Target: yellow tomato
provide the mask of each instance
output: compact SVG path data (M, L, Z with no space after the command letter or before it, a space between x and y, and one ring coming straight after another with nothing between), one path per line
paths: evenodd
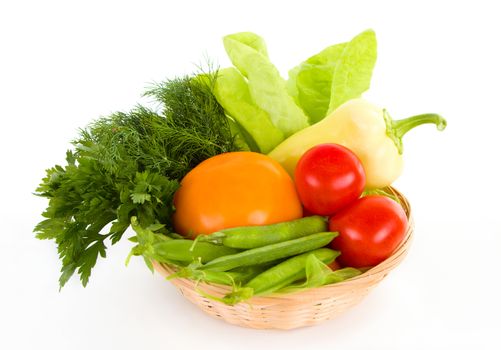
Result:
M174 198L174 205L176 209L173 219L176 231L183 235L192 237L201 234L208 234L225 228L254 225L264 225L296 219L302 217L302 207L291 178L278 162L265 155L252 152L229 152L207 159L194 168L182 179L180 188Z

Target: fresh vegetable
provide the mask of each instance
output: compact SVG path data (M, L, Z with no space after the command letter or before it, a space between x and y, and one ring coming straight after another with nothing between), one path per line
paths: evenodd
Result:
M208 269L216 271L226 271L237 267L248 266L265 263L287 257L299 254L325 246L337 236L337 232L320 232L304 237L248 250L236 254L224 256L213 260L204 265L201 269Z
M247 282L270 267L270 264L247 266L241 267L228 271L222 271L202 270L198 269L199 265L200 264L194 263L182 268L179 271L169 276L167 279L182 278L189 278L198 282L214 283L228 285L232 286L241 285Z
M197 241L201 242L205 241L217 244L222 244L228 247L243 249L251 249L282 242L320 232L325 232L327 229L327 223L325 218L320 216L310 216L305 218L268 225L258 226L250 226L238 227L221 230L205 236L198 236Z
M214 91L217 99L235 124L234 131L237 138L244 140L250 150L264 153L268 153L286 138L320 120L347 100L358 97L369 88L373 68L375 64L377 45L373 30L367 30L347 42L328 47L291 70L287 82L281 78L278 71L269 60L266 44L260 36L249 32L237 33L224 37L224 45L230 59L235 67L220 70Z
M402 138L406 132L419 125L427 123L432 123L436 125L438 130L443 130L446 125L446 120L437 114L424 114L400 120L395 121L390 118L387 112L362 99L354 99L345 103L322 121L298 132L284 141L268 155L276 160L293 176L298 161L306 151L316 145L326 143L336 143L346 147L355 153L362 163L366 176L366 187L371 188L380 188L388 186L399 176L402 170Z
M193 246L193 240L183 239L174 239L166 241L160 242L153 245L154 253L151 257L160 262L178 261L183 262L191 262L199 259L203 263L213 260L219 257L237 253L238 250L224 246L205 242L199 242Z
M243 287L227 295L222 299L226 303L232 305L245 300L253 296L263 295L272 293L298 280L302 279L306 276L306 272L305 268L308 257L313 256L324 263L331 263L339 254L339 252L326 248L322 248L298 255L288 259L274 266L253 278Z
M361 267L374 266L388 258L403 240L408 226L408 220L405 212L399 204L385 196L367 196L359 199L343 209L329 219L329 230L338 231L339 235L331 245L332 249L339 249L342 253L339 260L344 266Z
M131 216L136 216L143 228L159 222L165 225L164 232L171 230L172 198L178 187L178 181L190 170L202 161L220 153L238 150L222 107L218 104L212 93L214 77L204 80L186 78L170 80L151 89L146 93L164 108L161 114L140 105L128 113L116 113L108 117L99 119L81 132L80 137L73 142L76 150L67 152L67 166L57 165L47 171L47 175L37 189L35 194L49 199L49 204L43 215L46 219L39 223L34 229L39 239L53 239L57 245L62 264L60 283L61 288L77 270L83 285L86 285L97 258L106 256L106 240L110 239L112 244L118 242L129 225Z
M287 137L300 130L308 126L308 119L300 107L296 105L293 99L287 92L285 82L280 75L278 71L270 61L268 57L266 46L263 39L254 33L247 32L243 32L225 36L223 40L226 51L233 64L247 80L249 92L256 105L263 110L267 112L273 124ZM253 130L246 129L252 136L259 130ZM222 105L225 106L224 101L219 100ZM251 114L248 118L253 118Z
M131 250L128 256L127 256L125 264L128 265L132 256L142 256L145 263L152 272L154 271L153 265L153 261L155 258L155 253L154 244L172 239L168 236L159 232L164 229L166 225L160 224L154 224L145 228L140 225L136 216L132 216L130 222L131 227L135 231L136 235L128 239L132 242L137 243ZM182 264L178 261L168 261L171 263L176 264ZM163 258L164 262L167 262L167 259Z
M377 55L377 44L375 34L372 30L366 30L348 42L330 46L289 71L289 79L287 83L287 87L290 94L295 97L296 101L302 108L308 116L311 124L318 122L348 100L360 97L362 93L369 89L371 78Z
M173 217L176 232L191 237L201 234L207 234L227 228L251 225L266 225L296 219L302 217L302 207L294 187L294 183L286 172L277 162L265 155L252 152L230 152L213 157L201 163L191 171L182 179L181 186L174 198L174 204L176 211Z
M358 198L363 192L365 185L365 173L361 163L355 154L345 147L335 144L322 144L314 147L307 151L300 159L295 170L295 183L301 201L308 212L320 215L331 215Z
M135 244L126 260L126 265L132 256L141 256L152 272L156 262L172 266L178 271L170 278L189 278L195 281L231 285L234 291L219 300L232 305L256 295L296 292L352 278L391 255L404 239L408 224L405 211L385 190L400 174L402 167L402 137L407 131L420 124L433 123L442 131L447 121L435 114L426 114L395 121L383 110L359 98L368 88L377 55L376 37L372 30L367 30L350 41L328 47L289 71L289 79L285 81L270 60L264 40L254 33L245 32L224 36L224 45L233 67L171 80L155 85L144 94L155 102L155 109L139 105L126 113L119 112L97 120L81 131L67 155L67 165L50 168L35 194L50 199L43 220L35 228L38 238L55 240L62 263L60 282L61 288L76 271L85 287L99 256L105 257L108 238L114 245L130 225L136 234L128 239ZM341 252L339 264L334 261Z
M237 135L240 134L250 149L250 150L263 153L268 153L277 145L285 139L284 134L278 127L274 125L268 113L257 105L250 93L248 84L240 72L234 68L227 68L219 71L214 91L216 97L229 115L234 119L238 129Z
M315 255L311 254L307 257L305 266L306 280L302 282L291 284L279 290L282 293L289 293L302 291L307 289L320 287L325 285L342 282L343 281L357 276L361 274L360 270L350 267L337 269L336 271L332 271L330 267L331 265L336 263L336 259L330 263L321 260Z

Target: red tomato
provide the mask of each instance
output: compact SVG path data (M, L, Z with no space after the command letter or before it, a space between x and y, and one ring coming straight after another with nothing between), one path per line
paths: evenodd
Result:
M406 214L401 206L393 200L387 197L374 195L361 198L339 212L329 219L329 230L339 232L339 236L334 239L331 244L331 248L342 251L339 260L343 266L360 267L373 266L378 264L389 257L402 241L407 230L408 222Z
M361 194L365 186L365 173L361 162L353 152L343 146L335 144L321 144L310 149L300 158L295 171L295 181L297 190L301 201L308 212L319 215L331 215L350 203L356 200Z

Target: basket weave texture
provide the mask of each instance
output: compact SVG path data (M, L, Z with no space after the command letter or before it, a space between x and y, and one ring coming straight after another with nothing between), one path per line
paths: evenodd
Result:
M360 302L381 280L403 260L409 248L413 235L414 224L409 203L401 193L391 187L387 190L398 198L409 219L409 224L404 240L389 258L357 277L339 283L288 294L276 294L260 297L254 297L245 302L230 306L203 296L197 291L200 290L210 295L221 297L231 291L231 287L223 285L200 283L184 278L177 278L170 280L186 298L210 315L235 325L252 328L263 329L290 329L314 325L333 318ZM154 263L155 269L162 275L166 277L175 272L175 268L166 264Z

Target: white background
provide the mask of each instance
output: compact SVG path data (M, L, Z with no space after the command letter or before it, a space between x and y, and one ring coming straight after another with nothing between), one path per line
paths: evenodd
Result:
M0 349L303 349L307 347L322 349L499 349L501 287L499 283L501 242L500 208L501 98L501 25L494 1L393 1L203 1L81 1L1 1L0 6L0 194L0 284ZM147 83L191 72L207 55L223 66L229 65L220 39L223 35L245 30L254 31L266 38L271 58L285 76L287 69L329 45L347 40L367 28L373 28L378 36L379 52L371 90L364 96L389 110L397 118L425 112L440 112L450 124L443 134L426 125L405 137L406 170L395 184L412 202L416 224L415 239L408 257L363 302L339 318L314 327L290 331L261 331L239 328L208 317L181 297L172 285L156 275L151 275L140 260L134 260L127 269L123 264L131 244L125 240L108 250L108 258L98 262L87 288L83 289L75 278L59 293L58 289L59 263L53 242L35 240L32 230L47 202L31 194L50 165L63 162L70 140L94 118L134 106Z

